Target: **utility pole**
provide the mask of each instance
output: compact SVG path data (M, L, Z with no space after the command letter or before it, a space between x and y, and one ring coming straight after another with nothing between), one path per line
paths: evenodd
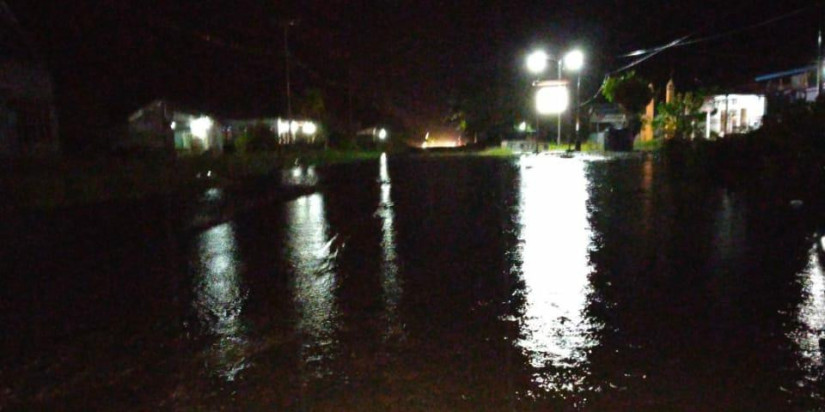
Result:
M352 62L350 58L348 69L348 83L347 87L348 111L348 118L347 133L350 135L346 137L349 138L356 135L357 131L355 126L354 117L354 101L353 103L354 92L353 73Z
M580 100L581 78L581 70L577 74L576 88L575 107L575 151L581 151L582 144L580 137L580 108L581 104Z
M823 72L824 67L823 67L822 44L822 30L821 27L818 33L817 52L817 77L816 75L817 83L817 89L818 93L817 96L817 100L822 95L823 91L823 84L822 80Z
M535 138L534 138L536 145L536 153L540 149L538 149L541 136L540 131L540 114L536 109L535 114ZM540 81L540 78L537 78L533 83L533 89L538 90L537 86Z
M557 145L560 146L561 144L562 117L562 113L560 112L557 119ZM562 79L562 72L563 60L560 56L558 59L557 57L558 76L558 80L561 81Z
M282 23L284 31L284 46L286 94L287 102L287 118L289 138L289 142L290 144L294 142L294 137L292 124L293 120L291 97L290 61L290 57L288 37L290 27L297 25L298 21L296 20L288 20Z

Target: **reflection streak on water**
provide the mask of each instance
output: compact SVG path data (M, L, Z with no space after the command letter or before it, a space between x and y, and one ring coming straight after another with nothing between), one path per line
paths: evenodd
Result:
M382 221L382 239L381 244L382 252L381 279L388 326L385 336L385 340L397 332L397 306L402 292L398 277L398 270L394 222L394 206L391 199L391 181L388 170L387 156L384 152L380 158L379 171L380 191L381 189L380 200L376 214Z
M807 267L798 276L803 288L804 299L798 313L801 330L793 332L791 338L796 342L800 349L802 357L807 361L809 365L804 365L809 373L823 366L823 358L821 349L819 345L819 339L823 330L825 330L825 278L818 257L818 251L815 244L809 252L809 261Z
M716 217L716 229L715 238L714 259L718 259L722 265L728 262L735 262L741 259L741 255L744 249L741 244L742 240L746 238L746 227L745 216L742 212L744 205L740 204L735 197L726 191L722 196L721 205Z
M207 189L205 192L202 199L205 201L217 201L223 199L223 189L215 187Z
M292 185L314 185L318 183L318 177L314 166L304 166L297 164L291 168L282 170L281 180L283 184Z
M533 367L553 366L581 371L585 358L584 349L592 344L585 334L590 327L588 320L582 316L589 287L588 277L592 270L588 255L591 244L591 228L587 216L588 183L585 173L585 163L577 159L570 159L529 157L523 158L521 164L520 216L521 272L525 287L525 310L521 324L521 334L518 344L529 357ZM556 381L551 377L537 375L535 379L544 389L572 390L572 380ZM585 376L573 377L578 381Z
M234 380L237 374L248 366L244 353L246 342L242 325L241 314L246 296L241 287L241 280L238 274L238 264L235 233L231 224L227 223L215 227L203 233L199 238L200 279L196 282L195 305L200 319L218 339L211 348L211 355L214 361L213 372L230 381Z
M287 204L288 227L287 234L287 254L294 271L293 289L295 303L298 316L297 329L303 336L303 359L306 364L312 363L333 349L335 324L337 316L337 308L334 291L336 286L336 277L334 261L337 254L335 244L336 238L330 239L328 235L328 224L325 216L324 199L320 193L300 198Z

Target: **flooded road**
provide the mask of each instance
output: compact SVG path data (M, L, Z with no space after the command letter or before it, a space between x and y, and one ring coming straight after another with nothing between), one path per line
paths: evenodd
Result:
M165 410L812 410L824 407L822 340L825 336L825 285L817 223L808 212L789 207L786 199L770 201L688 178L663 161L647 157L620 158L531 156L516 159L383 157L377 162L288 172L294 179L309 173L322 184L318 192L287 202L261 206L201 231L178 230L168 220L181 218L163 207L123 206L116 211L86 211L55 219L22 218L5 228L0 296L0 409Z

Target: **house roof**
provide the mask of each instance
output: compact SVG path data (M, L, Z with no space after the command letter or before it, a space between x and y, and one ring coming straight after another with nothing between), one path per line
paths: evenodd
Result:
M755 79L756 82L760 82L779 78L797 75L816 70L816 66L813 65L809 66L778 72L757 76Z

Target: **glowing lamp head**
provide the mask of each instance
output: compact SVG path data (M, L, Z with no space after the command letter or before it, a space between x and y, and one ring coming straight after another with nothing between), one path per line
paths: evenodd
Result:
M526 122L521 122L518 126L518 130L521 132L525 132L527 130L527 126Z
M315 123L311 122L305 122L302 127L302 130L304 134L309 135L314 135L317 131L317 127Z
M386 140L387 136L388 138L388 133L386 129L383 128L378 131L377 136L380 140Z
M190 129L193 136L200 139L204 140L207 138L209 131L212 127L214 123L209 117L205 116L203 117L197 118L190 121Z
M568 70L573 71L577 71L581 70L584 64L584 54L579 50L573 50L565 55L564 60L564 67Z
M568 88L562 84L545 86L538 89L536 93L536 109L539 114L559 114L565 111L568 107L570 98Z
M547 68L549 57L544 51L536 51L527 56L527 67L530 72L537 74L543 72Z

